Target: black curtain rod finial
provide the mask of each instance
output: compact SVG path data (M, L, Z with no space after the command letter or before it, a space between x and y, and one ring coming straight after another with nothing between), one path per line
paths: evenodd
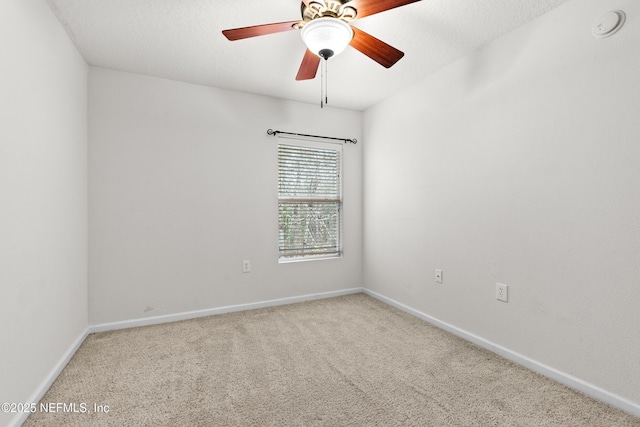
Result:
M308 137L326 139L342 141L345 143L357 144L357 139L339 138L323 136L295 133L288 132L268 129L267 134L271 136L276 136L279 134L284 134L288 135Z

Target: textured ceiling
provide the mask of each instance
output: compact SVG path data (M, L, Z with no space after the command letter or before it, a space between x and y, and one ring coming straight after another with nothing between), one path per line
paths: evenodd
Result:
M320 103L320 72L314 80L296 82L295 77L305 50L298 30L230 42L220 32L225 29L300 19L300 0L248 0L244 1L214 0L46 0L89 65L204 85L312 103ZM568 0L424 0L354 21L353 25L405 52L405 56L390 69L386 69L351 47L328 62L328 88L329 106L360 110L364 110L412 83L479 48Z

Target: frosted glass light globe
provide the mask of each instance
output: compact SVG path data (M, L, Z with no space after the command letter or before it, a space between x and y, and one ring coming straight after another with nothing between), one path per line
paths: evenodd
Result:
M337 18L326 17L315 19L307 23L301 30L301 36L308 49L316 55L321 56L320 52L327 49L333 53L327 56L335 56L342 52L350 42L354 33L349 24Z

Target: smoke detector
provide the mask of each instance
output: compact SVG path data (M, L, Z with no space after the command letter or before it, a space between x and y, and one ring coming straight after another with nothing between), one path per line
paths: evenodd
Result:
M595 38L603 38L610 37L621 29L624 24L626 17L625 13L620 10L611 10L598 18L592 26L592 33Z

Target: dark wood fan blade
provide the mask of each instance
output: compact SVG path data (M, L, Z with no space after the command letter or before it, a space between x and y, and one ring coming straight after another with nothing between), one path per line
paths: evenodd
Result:
M259 36L282 32L296 29L292 26L301 21L297 20L296 21L292 21L268 24L225 30L221 32L231 41L237 40Z
M353 26L354 36L350 43L350 45L386 68L389 68L404 56L403 52L397 49L361 30Z
M307 49L304 56L296 78L296 80L309 80L315 78L320 62L321 58L313 53L308 49Z
M357 9L357 18L361 18L406 5L416 2L421 0L353 0L346 4Z

